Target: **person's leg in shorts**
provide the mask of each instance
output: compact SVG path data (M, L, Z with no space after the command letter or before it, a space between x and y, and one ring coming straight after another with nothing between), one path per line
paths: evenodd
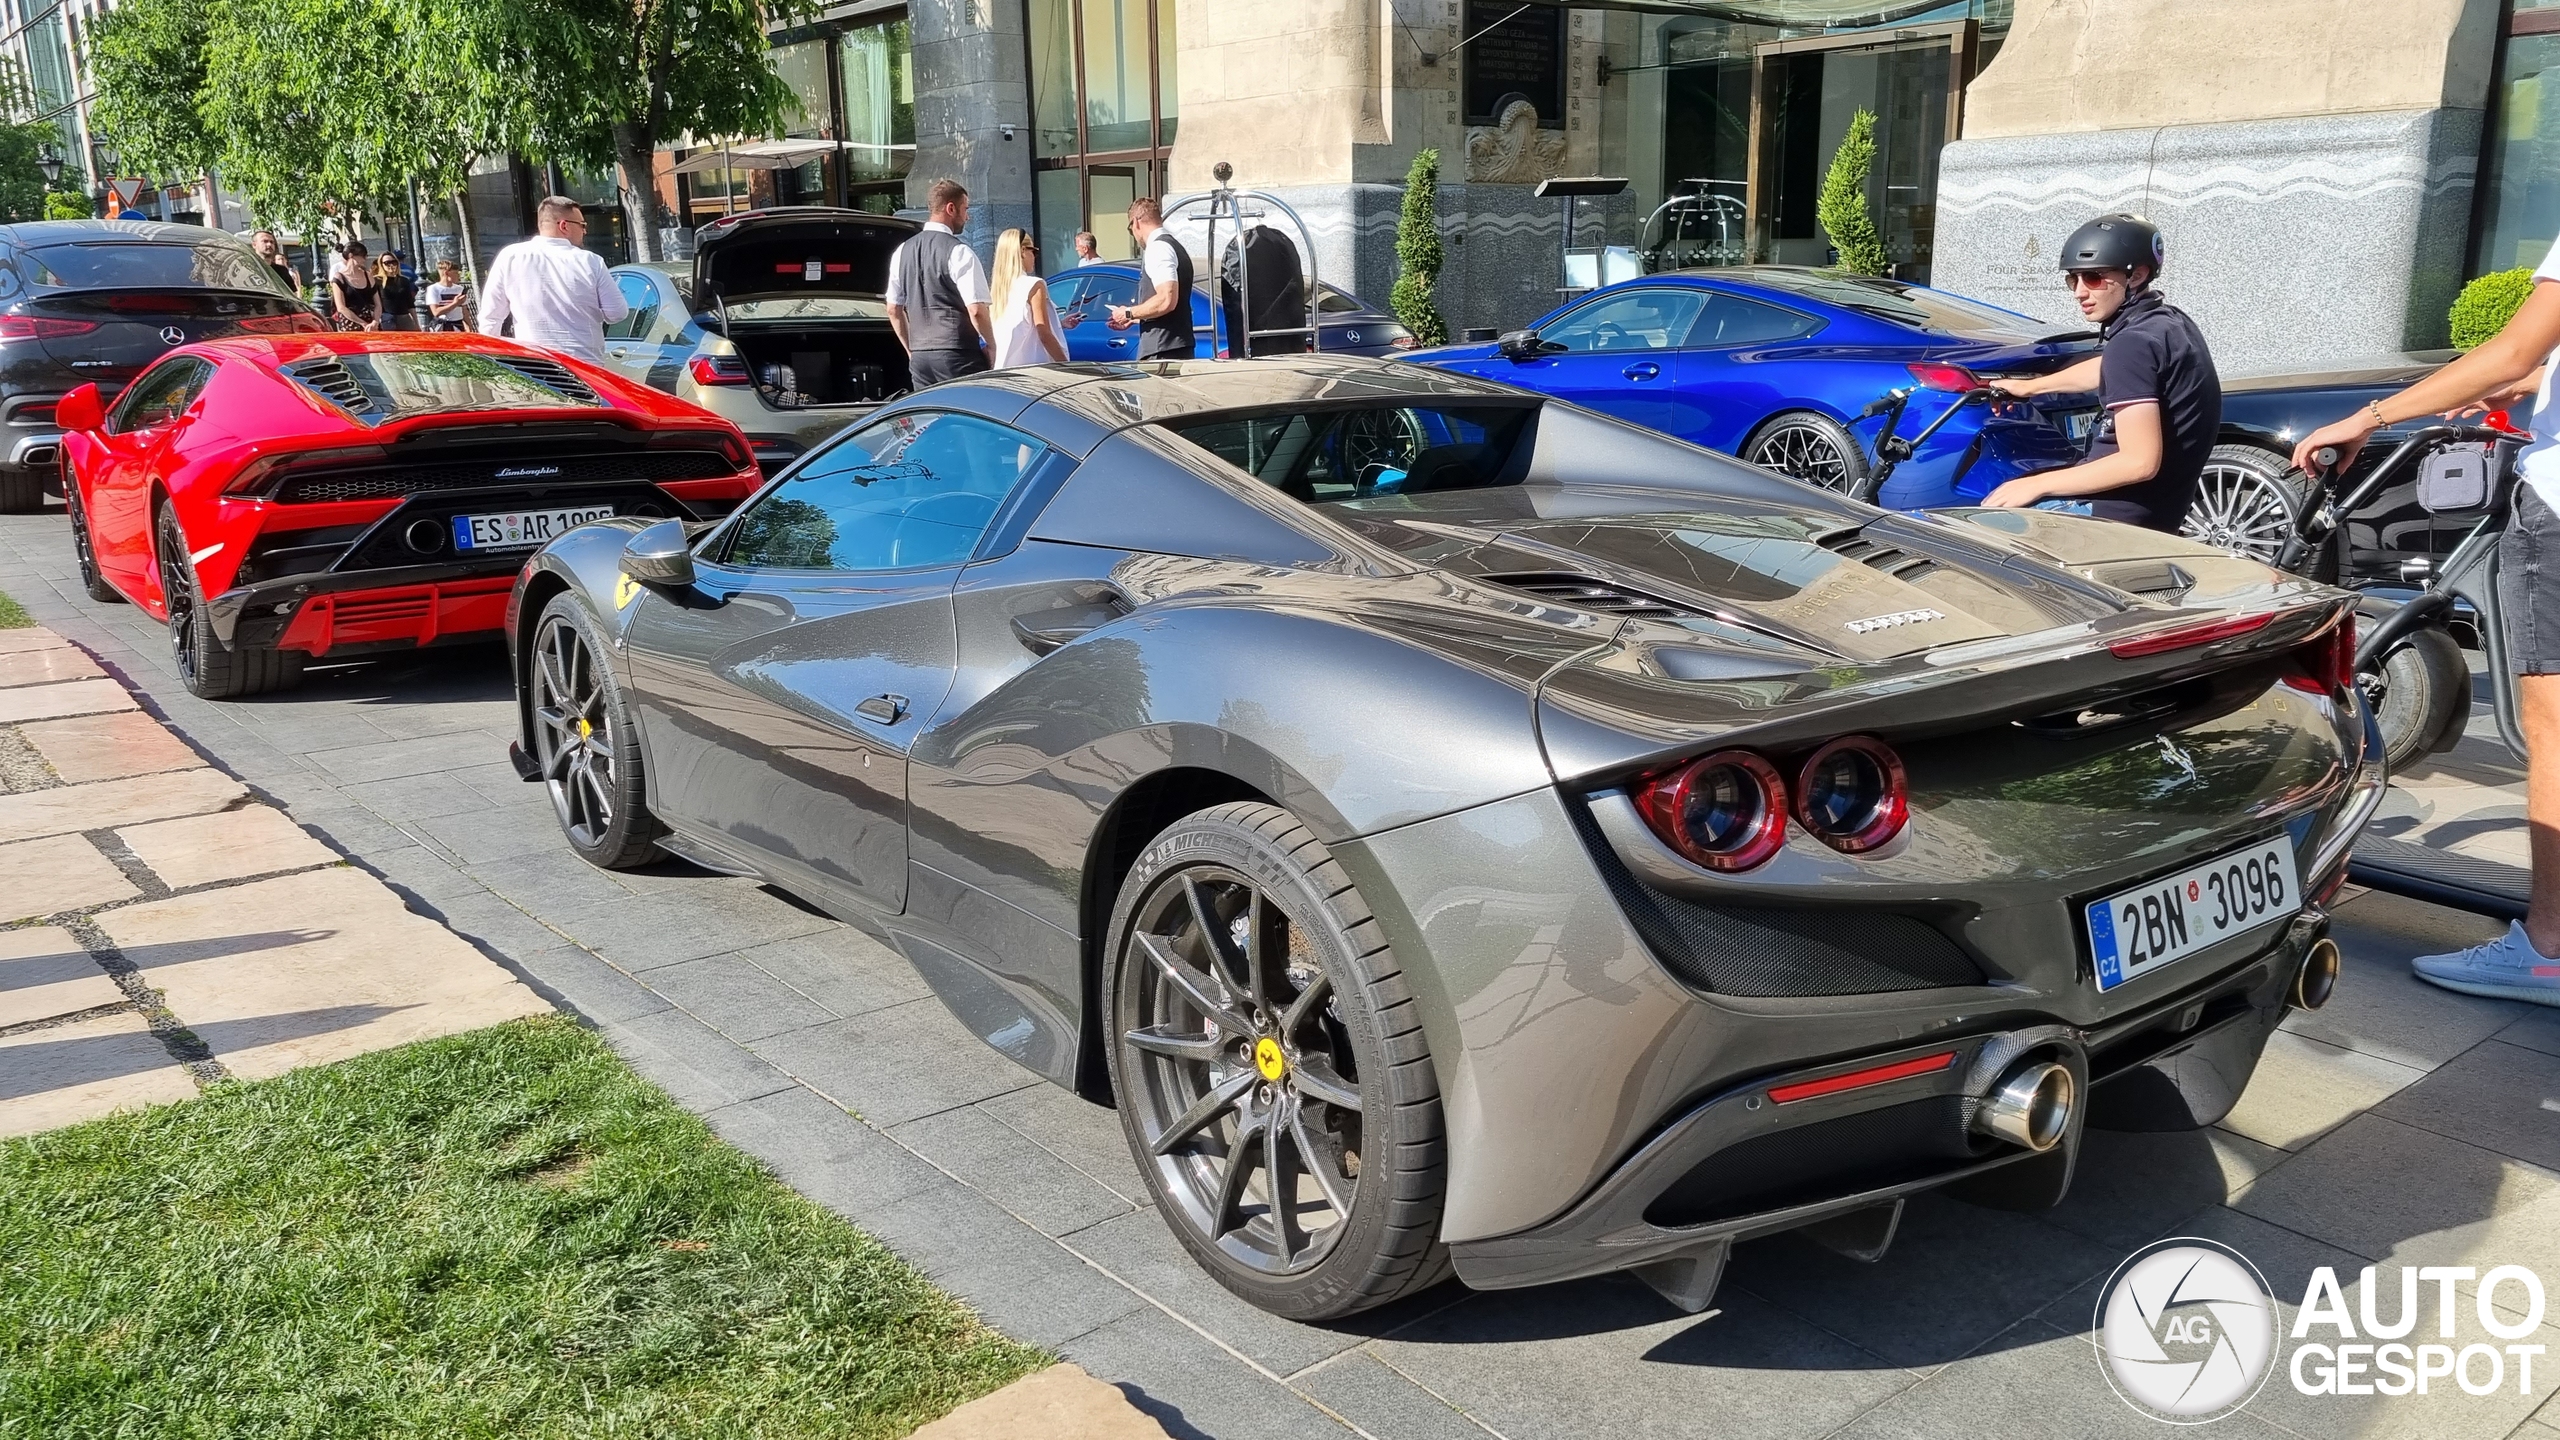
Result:
M2528 915L2496 940L2453 953L2417 957L2411 964L2419 978L2465 993L2560 1006L2560 910L2560 518L2528 484L2518 488L2515 512L2498 545L2498 598L2510 664L2518 675L2519 717L2528 749L2526 798L2533 885Z

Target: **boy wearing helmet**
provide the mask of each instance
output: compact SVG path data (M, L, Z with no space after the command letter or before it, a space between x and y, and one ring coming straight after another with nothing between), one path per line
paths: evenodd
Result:
M2060 267L2084 315L2099 324L2104 346L2098 355L2046 376L1992 382L2012 397L2099 391L2105 410L2081 464L2013 479L1990 493L1984 504L2001 507L2045 506L2175 533L2192 506L2202 469L2218 436L2222 389L2208 349L2194 322L2150 288L2162 268L2163 248L2159 230L2135 216L2104 216L2075 230L2060 251Z

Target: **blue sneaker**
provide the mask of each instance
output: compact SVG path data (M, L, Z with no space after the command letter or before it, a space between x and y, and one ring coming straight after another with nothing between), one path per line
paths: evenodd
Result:
M2527 937L2520 922L2511 922L2509 931L2501 938L2454 953L2418 957L2412 961L2413 972L2422 980L2463 993L2560 1007L2560 960L2541 955Z

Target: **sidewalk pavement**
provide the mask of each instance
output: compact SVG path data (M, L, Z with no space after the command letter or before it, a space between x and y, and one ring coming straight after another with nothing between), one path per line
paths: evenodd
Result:
M1739 1247L1713 1312L1681 1316L1636 1282L1611 1278L1525 1291L1471 1293L1453 1284L1333 1327L1291 1324L1247 1307L1196 1269L1152 1211L1111 1113L1037 1081L967 1035L897 954L776 892L674 863L608 875L567 853L539 787L519 783L503 759L514 708L499 652L461 648L314 672L301 692L244 703L198 703L177 687L159 626L81 596L60 514L0 519L0 587L139 687L182 733L260 793L596 1024L635 1065L792 1183L884 1240L1011 1335L1046 1345L1125 1391L1176 1436L1583 1437L1595 1435L1842 1436L2159 1436L2101 1380L2089 1340L2096 1289L2133 1247L2166 1234L2218 1237L2254 1259L2290 1313L2315 1265L2351 1283L2366 1264L2525 1264L2560 1277L2560 1014L2433 990L2409 977L2409 956L2486 937L2494 924L2383 894L2354 894L2337 913L2347 974L2327 1009L2287 1020L2241 1105L2223 1125L2196 1134L2092 1134L2072 1197L2057 1210L2021 1216L1930 1198L1911 1206L1892 1254L1865 1267L1788 1236ZM2547 1369L2533 1394L2303 1397L2278 1376L2216 1436L2560 1437ZM2558 1313L2535 1336L2560 1357Z
M26 1134L136 1106L184 1099L222 1077L254 1078L548 1010L550 1006L503 967L435 921L410 913L398 896L202 758L150 715L88 656L47 629L0 630L0 1136Z

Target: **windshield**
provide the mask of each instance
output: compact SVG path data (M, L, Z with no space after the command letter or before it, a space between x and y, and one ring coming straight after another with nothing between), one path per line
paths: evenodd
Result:
M2054 327L2023 315L1940 291L1889 281L1824 276L1819 273L1789 277L1783 289L1915 330L1939 334L1972 336L2039 337Z
M36 247L29 251L38 285L77 289L177 287L234 289L279 294L285 293L273 271L244 247L217 244L193 245L125 241L72 243Z
M1310 504L1335 504L1430 492L1517 483L1509 464L1534 406L1396 406L1219 416L1165 427L1276 489Z

